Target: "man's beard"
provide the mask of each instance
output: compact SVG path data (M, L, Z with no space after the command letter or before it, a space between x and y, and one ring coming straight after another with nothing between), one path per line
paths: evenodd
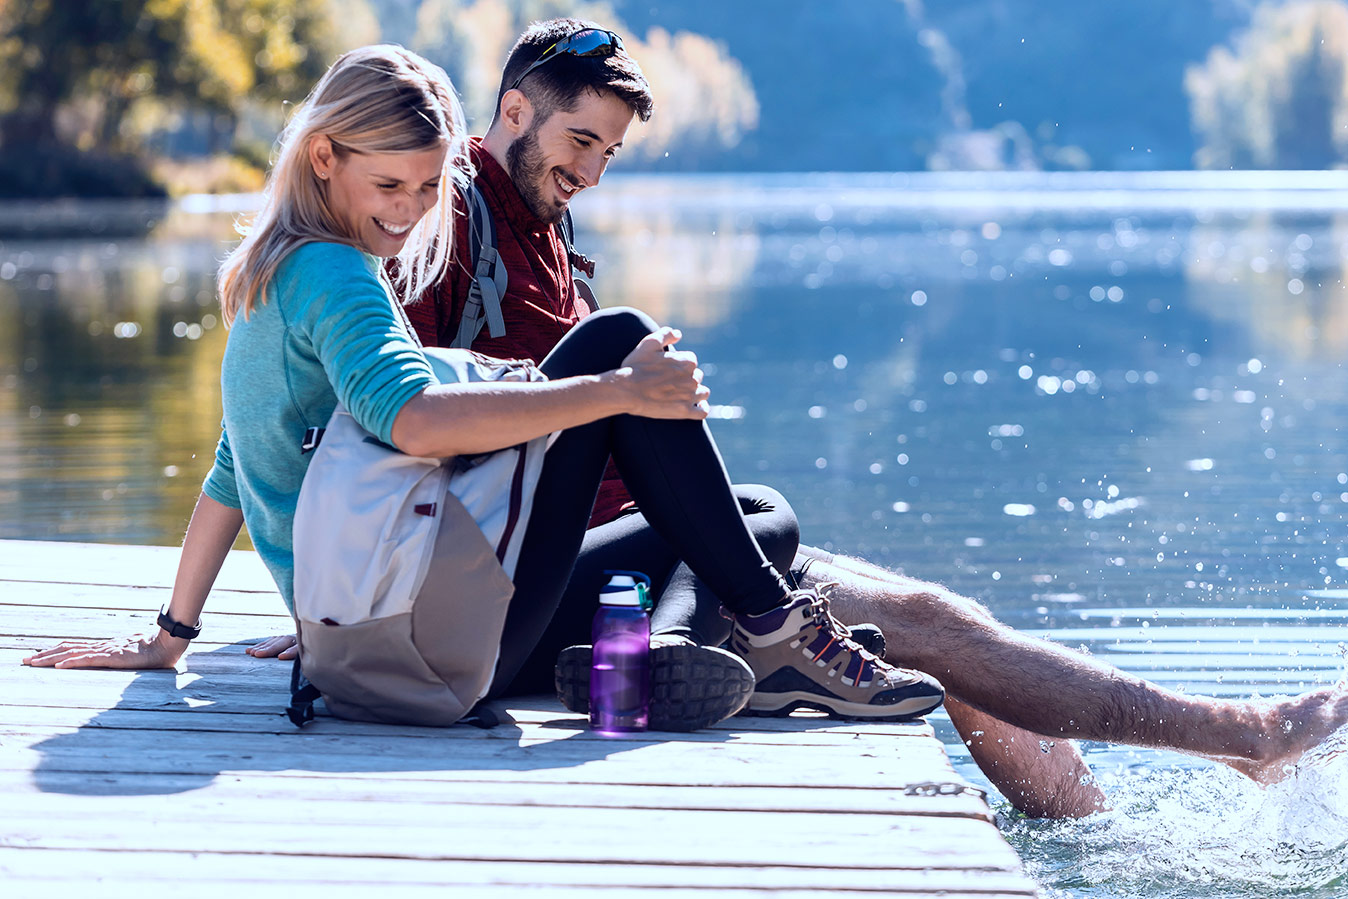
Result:
M559 207L544 197L543 184L549 175L538 140L536 127L532 127L510 144L506 151L507 170L510 177L526 206L542 222L552 224L562 220L565 207Z

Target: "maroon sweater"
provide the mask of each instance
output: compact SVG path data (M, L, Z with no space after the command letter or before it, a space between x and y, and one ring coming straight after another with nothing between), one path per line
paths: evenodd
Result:
M589 310L584 301L577 296L560 228L543 223L528 209L506 171L481 145L481 138L471 138L470 154L477 171L475 181L493 215L497 238L497 249L509 277L502 305L506 334L492 339L485 324L471 349L496 358L528 358L538 363ZM444 346L456 335L472 282L468 216L455 215L454 256L442 280L419 301L407 307L408 317L426 346ZM631 500L611 462L595 503L591 526L612 520Z

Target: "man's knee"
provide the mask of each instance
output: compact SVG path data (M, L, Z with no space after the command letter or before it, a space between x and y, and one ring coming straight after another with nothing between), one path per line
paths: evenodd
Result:
M933 622L957 622L961 626L985 626L997 624L996 619L986 607L976 601L935 585L926 585L911 591L898 591L893 599L905 605L911 614Z

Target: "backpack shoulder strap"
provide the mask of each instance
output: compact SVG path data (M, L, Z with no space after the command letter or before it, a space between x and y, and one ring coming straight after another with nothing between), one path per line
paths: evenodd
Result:
M469 224L470 259L472 282L457 332L449 347L469 349L485 323L492 338L501 337L506 333L500 302L507 287L507 272L499 257L494 219L484 197L476 183L470 183L463 192Z
M567 208L558 226L563 239L571 268L584 274L588 278L594 278L595 263L574 248L574 223L570 209ZM574 277L573 282L579 296L587 305L592 313L600 308L596 297L588 282Z

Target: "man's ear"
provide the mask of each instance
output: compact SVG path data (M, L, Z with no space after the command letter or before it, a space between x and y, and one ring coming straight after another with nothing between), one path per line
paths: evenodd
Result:
M336 163L336 158L331 141L327 136L319 135L311 139L308 149L308 157L315 174L321 179L325 180L329 178Z
M502 125L513 137L517 137L525 133L531 124L534 113L534 109L531 102L523 92L517 89L510 89L503 95L500 103L498 119Z

